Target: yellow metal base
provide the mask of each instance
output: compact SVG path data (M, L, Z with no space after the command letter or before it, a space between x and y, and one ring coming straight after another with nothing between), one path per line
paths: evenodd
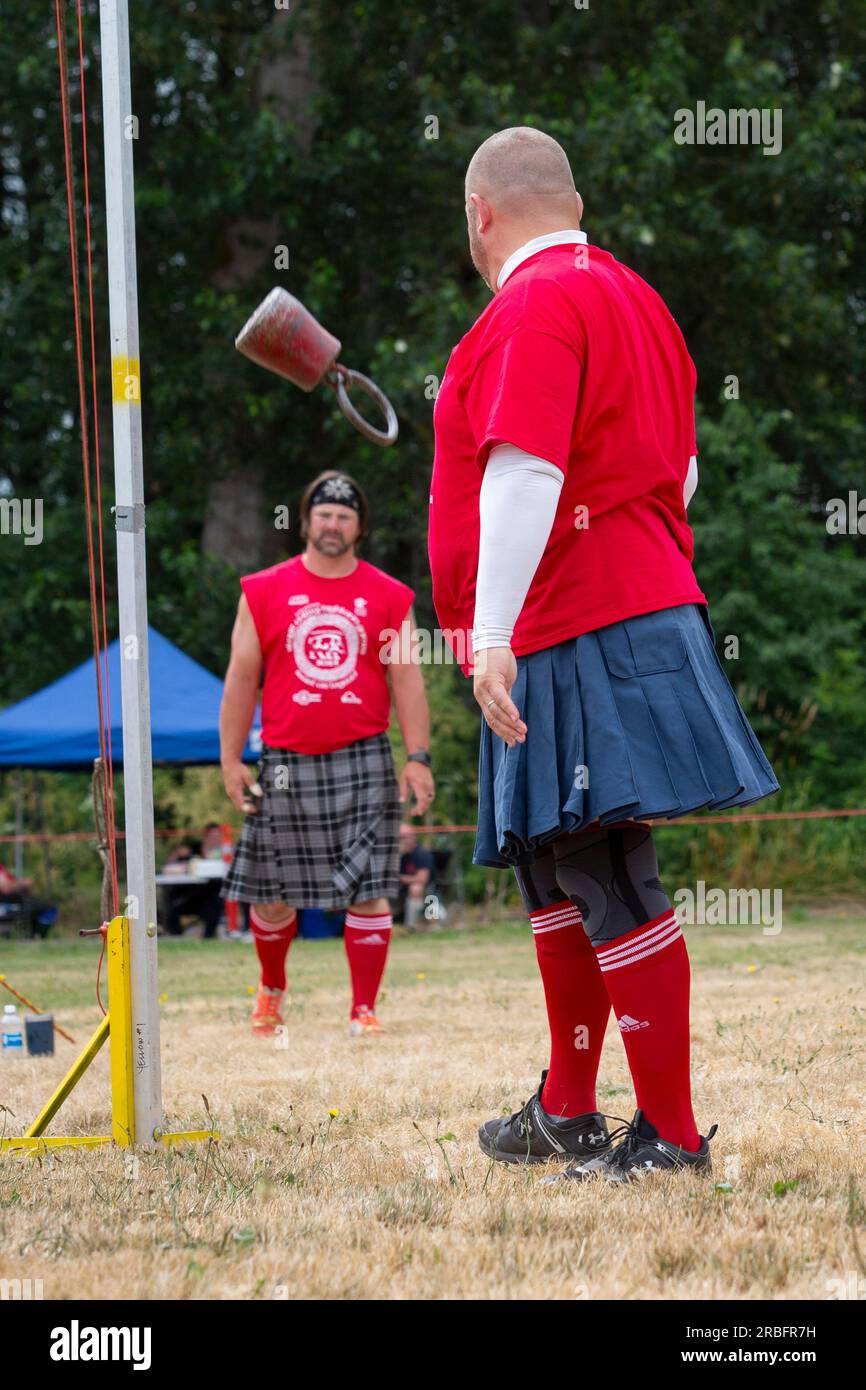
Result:
M63 1148L91 1148L112 1143L127 1149L135 1144L133 1052L130 983L129 924L127 918L119 916L111 920L106 931L107 974L110 1011L103 1018L91 1039L27 1131L25 1136L0 1139L0 1152L27 1152ZM112 1135L106 1136L47 1137L42 1133L108 1038L110 1043ZM176 1132L154 1132L153 1138L165 1148L178 1143L220 1139L218 1132L213 1129Z
M36 1152L67 1148L93 1148L117 1143L112 1136L72 1136L68 1137L38 1136L0 1139L0 1153L19 1153ZM216 1141L220 1139L220 1133L215 1130L190 1131L166 1133L160 1134L159 1141L166 1148L180 1143L212 1140ZM126 1145L117 1145L117 1147L129 1147Z
M111 1136L100 1136L48 1137L19 1137L0 1140L0 1152L36 1152L64 1148L90 1148L113 1143Z

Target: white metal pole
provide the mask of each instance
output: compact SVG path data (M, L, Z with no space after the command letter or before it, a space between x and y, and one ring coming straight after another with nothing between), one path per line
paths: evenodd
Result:
M160 1068L153 807L147 625L147 607L133 159L133 142L137 132L131 101L128 0L100 0L102 95L105 159L106 209L113 397L113 422L123 734L127 902L122 909L130 922L131 990L134 1062L135 1143L149 1145L163 1128Z

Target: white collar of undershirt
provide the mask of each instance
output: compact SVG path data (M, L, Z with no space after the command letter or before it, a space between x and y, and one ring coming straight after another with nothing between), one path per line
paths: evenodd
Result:
M508 276L525 260L540 250L557 245L572 244L576 242L583 243L587 241L586 233L577 229L567 229L538 236L525 243L511 254L502 265L497 281L497 289L501 288Z

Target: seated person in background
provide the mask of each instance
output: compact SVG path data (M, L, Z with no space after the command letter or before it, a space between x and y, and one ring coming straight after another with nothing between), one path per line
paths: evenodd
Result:
M400 861L399 873L400 885L398 916L409 929L413 929L423 913L435 865L435 859L431 852L420 847L413 826L401 823L399 835Z
M31 936L45 936L57 915L57 907L46 899L39 898L33 895L33 881L29 878L18 878L0 862L0 903L17 905L21 917L28 929Z
M204 937L213 938L222 915L222 879L214 878L200 884L169 886L162 887L163 924L168 934L182 935L181 916L197 916L204 925ZM222 858L222 834L219 824L212 822L205 827L201 840L186 839L173 849L163 865L163 872L185 872L195 858L218 859Z

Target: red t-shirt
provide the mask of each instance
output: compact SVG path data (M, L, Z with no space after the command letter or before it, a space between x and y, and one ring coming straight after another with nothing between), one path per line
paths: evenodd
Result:
M510 443L557 465L565 476L552 531L513 634L514 654L528 654L619 620L670 606L705 601L692 569L693 539L683 500L683 485L695 446L694 416L695 369L679 329L658 294L638 276L599 247L570 244L542 249L520 264L451 353L434 408L435 450L430 498L429 553L437 617L465 673L469 675L479 540L479 493L489 451L497 443Z
M414 595L413 590L362 559L350 576L326 579L310 572L299 556L240 579L255 625L263 653L262 736L264 744L307 754L322 754L387 730L390 722L390 691L386 673L388 640L408 614Z

